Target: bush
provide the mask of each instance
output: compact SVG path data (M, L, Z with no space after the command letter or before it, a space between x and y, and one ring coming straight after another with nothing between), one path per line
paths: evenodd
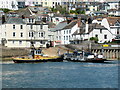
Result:
M0 8L0 10L1 10L5 13L9 12L10 11L12 10L5 8Z
M98 38L96 37L91 37L90 40L95 42L96 44L98 42Z

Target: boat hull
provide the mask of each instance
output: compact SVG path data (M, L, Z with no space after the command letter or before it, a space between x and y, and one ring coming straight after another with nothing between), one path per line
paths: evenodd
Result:
M86 62L99 63L105 63L103 62L107 61L109 60L103 59L98 59L100 60L96 59L84 60L77 60L67 59L67 61L76 62Z
M61 58L57 58L53 59L38 59L40 60L33 59L29 60L19 59L20 60L16 59L13 59L13 62L16 63L33 63L46 62L62 62L64 60Z

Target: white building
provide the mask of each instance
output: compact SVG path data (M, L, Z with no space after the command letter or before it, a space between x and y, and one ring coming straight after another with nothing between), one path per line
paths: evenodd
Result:
M17 7L18 4L16 0L0 0L0 8L6 8L12 10L18 10L18 5Z
M52 17L52 22L56 24L56 25L60 23L61 22L65 21L66 19L66 17Z
M91 37L97 37L98 39L98 43L110 42L109 41L111 42L113 38L114 38L118 35L120 35L120 23L119 18L115 18L109 17L108 18L104 18L101 22L96 21L98 20L93 21L93 23L91 24L87 24L86 22L86 25L80 26L80 29L73 33L73 38L72 36L73 40L72 39L73 43L80 43L81 39L82 41L89 40L90 40ZM87 28L82 28L84 27L89 27Z
M77 22L79 21L76 20L74 20L72 21L63 28L56 31L56 39L59 41L61 41L61 44L70 44L70 40L72 36L72 35L78 28L78 23Z
M23 47L27 47L29 48L31 44L31 40L32 42L33 40L35 47L45 47L48 42L48 25L44 23L37 23L39 22L31 24L26 24L22 18L18 18L12 17L13 18L9 18L9 20L4 24L2 24L2 35L5 35L1 38L5 40L5 46L10 47L19 47L17 48Z

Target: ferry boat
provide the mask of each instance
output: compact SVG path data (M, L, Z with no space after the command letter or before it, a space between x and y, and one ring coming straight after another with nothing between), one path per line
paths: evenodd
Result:
M38 50L35 49L33 50L32 50L30 55L29 56L15 57L12 58L15 64L16 63L31 63L44 62L62 62L63 61L63 57L61 56L51 56L45 55L41 53L41 50L37 49Z
M84 51L80 52L66 53L64 55L64 60L75 62L92 62L99 63L104 62L109 60L106 60L102 54L95 55L95 54L89 52L85 52Z

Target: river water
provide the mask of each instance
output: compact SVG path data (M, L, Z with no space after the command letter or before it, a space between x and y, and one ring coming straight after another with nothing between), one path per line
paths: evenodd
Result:
M17 64L10 61L8 62L4 62L1 64L0 65L2 65L2 88L118 88L118 68L119 66L118 61L114 61L111 63L90 63L72 62L55 62L37 63L25 63Z

